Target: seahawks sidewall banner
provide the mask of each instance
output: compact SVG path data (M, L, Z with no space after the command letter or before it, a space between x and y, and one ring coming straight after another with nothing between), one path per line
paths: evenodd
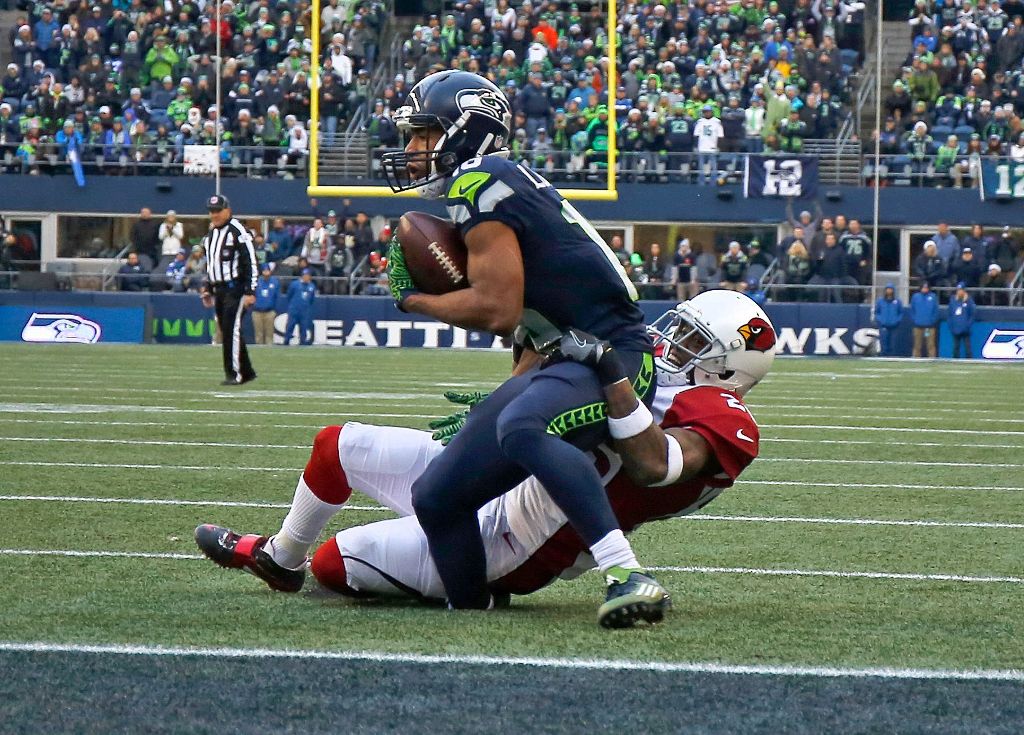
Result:
M810 156L775 156L749 155L746 159L744 182L744 196L750 198L778 197L802 199L813 199L817 197L818 181L818 158Z

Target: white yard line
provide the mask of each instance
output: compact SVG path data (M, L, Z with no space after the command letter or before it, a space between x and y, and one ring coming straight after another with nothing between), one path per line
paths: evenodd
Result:
M965 575L829 570L773 569L763 568L694 566L649 566L648 570L670 572L704 574L724 574L760 576L797 576L839 578L858 578L862 579L940 582L1024 584L1024 578L1012 576L983 576ZM187 560L201 560L205 558L202 554L188 554L165 552L128 552L101 550L0 549L0 556L19 556L28 557L45 556L91 558L129 558Z
M350 416L373 417L436 418L439 414L443 415L443 408L428 414L367 412L355 413L343 410L335 410L318 412L249 410L229 409L187 409L174 407L112 404L56 404L34 403L0 403L0 413L50 413L54 414L109 413L190 414L235 416L239 415L268 416L302 416L319 417Z
M737 486L748 485L781 486L794 487L824 487L850 489L900 489L923 490L960 490L983 491L991 490L1006 491L1024 491L1024 487L1011 486L946 485L900 484L872 483L847 483L794 481L745 480L741 477L737 482Z
M218 442L210 442L205 440L185 441L94 438L34 437L0 436L0 441L50 443L54 442L71 443L90 443L128 445L157 446L175 446L262 449L299 449L310 450L311 443L293 445L285 444L270 444Z
M37 419L9 418L0 416L0 424L36 424L114 426L158 426L172 428L188 428L187 425L157 421L110 421L67 419ZM839 440L771 437L761 436L760 443L793 443L808 444L893 446L895 442L885 439L869 440L843 439ZM945 447L963 449L1024 449L1024 444L964 443L960 441L942 442L919 442L902 440L895 446L904 447ZM259 428L292 429L317 429L323 427L322 423L305 424L275 424L265 425ZM887 429L879 427L854 427L838 426L833 428L837 430L869 430L919 432L932 431L927 429ZM204 421L202 427L252 428L252 423L213 422ZM406 414L346 413L342 415L373 418L412 417ZM795 428L790 425L780 425L760 424L761 428ZM982 431L981 434L1004 435L1008 432ZM958 434L963 432L956 430L937 430L945 433ZM204 443L200 438L195 441Z
M996 430L970 430L958 428L941 429L933 428L919 428L826 424L775 424L758 422L760 429L780 429L849 431L908 433L930 433L964 435L1011 436L1024 436L1024 431Z
M1024 577L1006 576L983 576L881 572L821 570L742 568L695 566L651 566L646 568L655 571L708 574L732 574L762 576L798 576L861 579L875 579L978 583L997 583L1024 584Z
M285 449L308 450L309 444L271 444L191 441L88 438L37 437L0 436L0 441L43 443L79 443L154 446L195 446L229 448L243 448L256 450L269 449ZM880 464L885 465L896 464L900 466L995 468L1024 468L1024 464L1010 463L936 462L924 461L853 459L836 459L769 457L758 457L759 463L774 462L819 464Z
M825 518L821 517L714 515L701 513L675 518L681 521L687 520L754 523L796 523L833 525L947 528L1013 529L1024 529L1024 523L915 520L860 519ZM21 494L0 495L0 501L13 502L56 502L177 506L240 507L269 509L289 509L291 504L253 501L229 501L129 498L112 498L89 496L61 496ZM368 512L389 512L387 507L375 505L344 505L341 510Z
M292 504L251 501L228 501L136 498L112 498L85 496L16 495L0 495L0 501L13 502L58 502L137 505L229 507L235 507L269 509L289 509ZM389 512L389 508L382 506L346 505L340 510L347 511Z
M869 519L853 519L781 516L757 516L695 514L687 516L681 516L679 520L764 523L790 523L832 525L909 527L939 528L1020 529L1024 529L1024 523L949 521Z
M890 465L896 468L911 466L930 467L960 467L983 468L1023 468L1024 464L1014 463L986 463L964 462L921 461L893 460L813 458L801 458L767 457L759 456L756 461L761 463L772 462L823 464Z
M220 466L211 465L148 464L136 463L104 463L33 461L16 461L0 461L0 466L17 466L58 467L100 469L139 469L201 471L207 472L211 470L228 471L300 473L303 469L299 467ZM917 484L847 483L792 481L746 480L741 478L737 485L756 485L802 487L827 487L861 489L887 489L962 490L978 490L1023 491L1024 487L1008 486L923 485Z
M896 444L891 440L863 440L845 439L839 440L769 437L761 436L760 443L798 443L804 445L814 444L841 445L864 445L898 447L924 447L955 448L959 450L984 449L996 448L1001 449L1015 449L1024 450L1024 444L1002 444L980 443L973 442L966 444L960 441L948 442L928 442L900 441Z
M348 651L249 648L174 647L143 644L101 644L6 641L0 641L0 652L82 654L113 656L157 656L173 658L250 659L277 659L351 661L393 664L476 666L519 666L576 670L621 671L648 671L662 673L682 673L802 677L817 678L869 678L911 680L1005 681L1024 682L1024 671L1013 669L926 669L879 667L841 667L782 664L728 664L716 662L666 662L614 659L515 657L462 654L410 654L368 650Z

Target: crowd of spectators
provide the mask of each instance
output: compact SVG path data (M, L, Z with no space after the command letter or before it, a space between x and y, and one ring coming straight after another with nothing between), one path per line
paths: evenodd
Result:
M619 3L618 51L614 60L608 58L605 14L600 3L525 0L514 7L506 0L487 5L481 0L456 1L452 12L426 17L403 47L406 83L413 83L431 71L456 67L486 75L506 93L514 112L511 147L515 156L552 175L595 173L607 166L609 106L615 107L622 167L636 176L690 175L694 151L707 154L705 180L737 166L736 151L801 151L804 139L834 136L847 112L848 82L863 47L863 1L803 0L781 4L774 0ZM618 83L614 91L607 86L609 63L617 63ZM383 100L372 124L379 127L390 106Z
M921 184L959 187L979 184L982 162L987 159L1007 159L1024 164L1024 33L1024 4L1017 0L1001 3L997 0L916 0L908 22L912 48L900 75L883 100L885 123L878 137L887 177Z
M126 171L149 165L160 172L181 171L185 144L219 145L222 166L289 170L303 165L307 154L310 99L310 3L306 0L222 0L219 26L214 2L196 3L185 0L53 0L49 2L27 2L27 12L19 17L8 38L13 60L0 75L0 166L35 173L49 165L64 165L69 150L76 151L87 170ZM320 103L327 137L332 136L357 107L368 102L370 77L387 11L380 0L325 0L321 12L322 44L325 48ZM222 106L219 134L215 106L217 36L222 43Z
M982 225L973 225L970 234L961 239L949 229L948 223L940 222L935 234L924 243L921 253L914 258L912 266L912 284L926 284L932 289L949 292L955 288L980 289L978 302L987 305L1005 305L1009 303L1007 289L1022 264L1022 249L1007 226L997 235L988 234Z
M608 241L642 298L685 300L708 288L724 288L745 292L757 301L866 303L871 293L872 239L859 220L843 216L825 217L805 210L789 218L788 234L774 244L761 242L757 237L742 242L738 239L730 240L721 253L712 247L692 246L688 237L680 237L673 252L665 252L659 242L641 246L631 253L625 249L622 236L615 235ZM1014 275L1024 263L1024 249L1007 226L994 236L977 224L962 239L952 232L947 223L941 223L912 263L910 284L913 289L927 283L935 299L950 303L962 289L982 305L1009 305Z
M272 220L265 233L258 229L250 229L260 272L266 265L275 277L289 279L307 270L316 280L319 292L329 294L345 294L350 292L350 280L355 284L353 293L380 295L387 293L384 257L391 234L391 226L385 223L376 234L366 211L352 211L350 200L344 200L341 212L332 209L320 214L313 199L314 216L305 223L289 223L279 217ZM206 254L201 243L186 241L184 228L174 211L168 211L162 221L153 216L150 208L141 208L139 218L132 224L124 265L118 270L118 289L128 291L171 290L177 292L198 292L206 273Z

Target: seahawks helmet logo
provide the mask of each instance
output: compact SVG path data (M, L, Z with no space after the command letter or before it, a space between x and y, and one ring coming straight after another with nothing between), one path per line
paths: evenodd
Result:
M467 89L456 93L456 104L460 112L480 113L488 116L507 126L511 113L508 103L504 96L487 89Z

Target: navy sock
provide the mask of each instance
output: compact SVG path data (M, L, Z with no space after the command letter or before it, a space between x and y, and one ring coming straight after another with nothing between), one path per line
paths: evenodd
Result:
M587 546L591 546L620 526L612 511L599 474L587 454L558 437L541 430L519 429L506 434L500 442L505 456L523 467L540 481Z

